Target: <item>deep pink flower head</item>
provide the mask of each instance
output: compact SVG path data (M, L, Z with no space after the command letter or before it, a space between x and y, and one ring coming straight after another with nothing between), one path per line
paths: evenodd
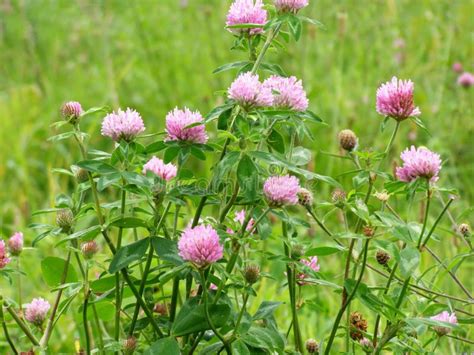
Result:
M188 227L184 230L178 242L178 246L179 254L183 259L191 262L199 268L203 268L221 259L223 255L223 248L220 244L219 237L215 229L208 225L199 225L193 228Z
M0 269L4 268L10 261L10 258L8 258L6 249L5 242L2 240L0 240Z
M145 127L142 119L139 113L133 109L127 108L126 111L119 109L107 115L103 120L101 132L103 136L107 136L117 142L123 139L127 141L132 141L137 135L145 130Z
M439 314L432 317L430 319L437 321L449 323L455 325L459 324L458 323L456 315L454 313L450 313L446 311L444 311L440 313ZM451 329L447 327L437 326L435 326L434 329L436 333L440 336L446 335L447 334L451 332Z
M417 116L421 114L419 108L414 106L413 94L414 88L414 83L410 80L401 80L393 77L391 81L383 84L377 89L376 108L377 112L382 115L391 117L399 121L405 120L409 117Z
M280 108L285 108L297 111L305 111L308 107L308 100L302 84L302 81L293 76L287 78L274 75L264 81L263 85L271 90L274 95L273 98L273 106Z
M8 243L9 250L12 255L17 256L21 253L23 248L24 242L23 237L23 233L19 232L16 232L9 238Z
M167 136L164 141L185 141L193 143L205 144L208 139L204 125L199 125L191 127L187 127L195 123L204 121L202 115L197 111L193 112L186 108L183 110L176 108L169 112L166 117L166 128Z
M246 24L253 24L264 25L267 20L267 13L263 6L262 0L235 0L231 5L227 17L226 25L228 26ZM263 29L259 27L254 28L231 28L230 31L236 34L244 33L248 33L251 35L262 33Z
M273 97L271 89L267 86L264 86L259 80L259 76L251 73L251 72L241 73L233 82L228 90L228 97L238 102L243 107L247 109L255 107L265 107L272 106L273 102Z
M75 101L71 101L63 104L61 108L61 112L62 116L66 119L76 119L84 112L80 103Z
M235 213L234 221L239 223L241 226L245 222L246 214L245 210L243 209ZM251 231L253 227L255 222L253 218L251 218L248 223L246 229L246 231ZM226 231L230 234L234 234L234 231L230 228Z
M152 172L163 180L168 181L175 177L177 173L177 167L171 163L166 164L160 159L154 156L143 166L143 174L146 174L147 170Z
M34 298L30 304L25 305L25 316L26 320L33 324L37 326L41 326L44 321L49 310L51 306L48 301L47 301L42 298Z
M317 272L320 270L320 266L318 263L318 257L314 256L307 259L303 259L302 258L301 263L315 272ZM298 284L302 285L307 284L303 281L310 276L304 272L302 272L297 275L298 283Z
M412 146L401 153L401 158L403 161L403 166L396 169L396 175L399 180L406 182L410 182L419 178L426 178L433 182L438 181L438 174L441 168L441 162L440 155L435 153L424 147L414 148L416 147Z
M452 66L452 70L457 73L461 73L463 71L463 67L461 63L459 62L454 62Z
M470 86L474 85L474 75L468 72L465 72L459 76L457 80L458 85L462 86L466 88L470 87Z
M284 205L296 205L298 202L298 194L300 187L298 178L292 176L287 175L283 176L274 176L270 177L265 181L263 189L264 190L264 194L270 206L276 207Z
M301 9L309 5L309 0L275 0L275 6L279 11L288 12L296 12Z

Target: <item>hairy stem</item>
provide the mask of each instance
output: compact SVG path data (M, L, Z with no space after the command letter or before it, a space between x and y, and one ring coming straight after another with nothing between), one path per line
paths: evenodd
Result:
M6 301L3 301L3 305L14 320L23 332L29 339L34 346L40 346L40 344L36 338L32 333L27 326L20 318L16 313Z
M3 331L6 339L11 349L15 355L19 353L18 352L15 347L10 337L6 323L4 318L3 305L3 298L4 297L0 296L0 321L2 325Z

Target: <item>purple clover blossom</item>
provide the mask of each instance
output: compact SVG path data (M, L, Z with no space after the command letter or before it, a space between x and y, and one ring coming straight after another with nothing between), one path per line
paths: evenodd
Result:
M239 75L233 82L228 90L228 97L239 103L239 105L248 110L255 107L268 107L273 105L273 95L271 89L268 87L263 85L259 80L259 76L250 72L246 72Z
M187 127L196 123L203 122L203 116L197 111L193 112L186 108L183 110L176 108L169 112L166 117L166 130L167 136L164 141L184 141L193 143L204 144L207 142L208 138L204 124Z
M49 310L51 306L50 303L42 298L34 298L30 304L25 305L25 319L29 322L37 326L41 326L44 321Z
M444 311L430 318L431 319L437 321L449 323L455 325L459 324L458 323L455 313L450 313L446 311ZM438 335L441 336L445 335L451 332L451 329L448 327L436 326L433 328Z
M403 166L396 169L396 175L399 180L406 182L410 182L415 180L418 178L425 178L435 183L439 178L438 175L441 168L441 162L440 155L435 153L424 147L414 148L416 147L412 146L401 153L401 158L403 161Z
M166 181L168 181L176 177L177 172L177 168L174 164L170 163L166 164L160 159L154 156L143 166L143 174L146 174L148 170L152 172L157 176Z
M189 261L199 268L204 268L213 263L221 259L223 255L223 248L220 244L219 237L215 229L208 225L199 225L195 227L187 227L183 232L178 242L178 246L179 254L184 260Z
M139 113L133 109L127 108L126 111L119 109L107 115L103 120L101 132L103 136L107 136L117 142L123 139L128 142L132 141L137 135L145 130L145 127L142 119Z
M414 85L411 80L401 80L393 77L391 81L383 84L378 88L376 96L376 109L379 114L391 117L398 121L404 120L408 118L417 116L421 114L419 108L414 106L414 101L413 97Z
M11 254L12 255L16 256L20 255L23 249L24 241L23 237L23 233L19 232L16 232L9 238L8 243L8 247Z
M255 24L263 26L267 21L267 11L263 8L263 4L262 0L237 0L232 3L227 15L226 25L229 26L249 24ZM253 28L228 28L232 33L237 34L247 33L250 35L254 35L262 33L263 29L259 27Z
M285 205L294 205L298 204L298 193L300 190L299 179L293 176L286 175L284 176L274 176L270 177L265 181L263 189L264 190L264 194L270 206L275 207L279 207Z
M459 76L457 80L457 84L463 87L468 88L473 85L474 85L474 75L468 72L464 72Z
M7 251L6 249L5 242L2 240L0 240L0 269L4 268L10 261L10 259L7 255Z
M302 84L302 81L293 76L287 78L274 75L264 81L263 86L269 88L273 94L273 107L291 109L297 111L305 111L308 107L308 100Z
M307 259L302 259L301 262L304 266L314 271L314 272L318 272L320 269L320 265L318 264L318 260L317 256L314 256ZM308 274L304 272L302 272L297 275L297 281L299 285L303 285L306 284L305 279L308 278Z
M276 9L283 12L291 12L295 13L309 4L309 0L275 0L274 4L275 4Z

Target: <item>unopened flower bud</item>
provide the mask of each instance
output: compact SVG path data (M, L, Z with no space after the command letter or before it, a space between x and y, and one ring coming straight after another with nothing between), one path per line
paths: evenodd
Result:
M132 355L135 350L137 345L137 339L133 336L129 336L128 338L123 341L123 345L124 353L128 355Z
M81 250L83 255L85 259L91 259L98 251L98 247L97 243L93 240L92 240L81 244Z
M260 270L259 266L254 264L249 264L245 269L244 275L245 279L249 284L253 284L257 282L259 278L260 274Z
M16 232L9 238L8 243L9 250L12 256L18 256L22 253L24 243L23 238L23 233L19 232Z
M359 342L364 352L368 353L367 354L372 352L374 348L372 342L368 339L364 337Z
M70 231L73 224L74 215L70 209L63 209L59 211L58 211L57 215L56 220L57 225L62 229L62 232L67 233Z
M365 225L363 228L363 232L364 236L369 237L369 238L373 237L375 233L375 229L371 226L369 225Z
M383 192L379 192L375 193L375 196L379 201L384 202L388 201L389 197L389 194L385 191L381 191Z
M390 256L388 253L382 250L378 250L376 253L376 259L379 265L386 266L391 257Z
M341 131L338 135L339 143L342 148L347 151L350 152L354 150L357 147L358 141L357 137L353 131L348 129L346 129Z
M82 168L80 168L76 171L75 176L76 178L79 183L82 183L88 181L89 175L88 171Z
M463 223L459 225L458 229L461 234L466 238L470 236L471 232L470 226L466 223Z
M309 354L315 354L319 353L319 346L316 340L311 338L312 339L308 339L305 344L306 349Z
M307 189L301 187L298 193L298 200L301 205L305 207L311 207L313 203L313 196L312 192Z
M346 194L344 190L341 189L337 189L333 191L332 196L332 200L336 207L342 208L344 205L346 198Z
M295 244L292 248L291 253L291 257L296 260L300 260L304 255L305 253L305 249L303 245L299 244Z
M76 123L80 116L83 112L81 104L79 102L71 101L63 104L61 108L61 113L64 119L74 124Z
M168 312L166 304L162 303L156 303L153 309L153 312L160 314L162 316L166 316Z

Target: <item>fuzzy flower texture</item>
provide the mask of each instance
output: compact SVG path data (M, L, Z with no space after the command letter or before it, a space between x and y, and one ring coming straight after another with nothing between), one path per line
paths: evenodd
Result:
M275 6L279 11L286 12L296 12L301 9L309 5L309 0L275 0Z
M189 261L199 268L203 268L221 259L223 255L223 248L220 244L219 237L215 229L207 225L199 225L193 228L188 227L184 230L178 242L178 246L179 254L184 260Z
M49 310L51 306L50 306L49 302L41 298L34 298L31 303L26 305L25 316L26 320L31 323L37 326L41 326L44 321Z
M414 85L411 80L401 80L393 77L391 81L383 84L378 88L376 96L376 109L379 114L391 117L398 121L404 120L410 117L414 117L422 114L418 107L415 107L413 97Z
M148 170L152 172L157 176L166 181L168 181L176 177L177 172L177 168L174 164L170 163L166 164L160 159L154 156L143 166L143 174L146 174Z
M263 6L262 0L235 0L232 4L227 15L226 25L230 26L248 24L264 25L267 20L267 13ZM263 32L263 28L258 27L252 28L229 28L230 31L235 34L247 33L251 35L259 34Z
M275 207L286 205L294 205L298 204L298 193L300 190L299 179L293 176L286 175L284 176L274 176L270 177L265 181L263 189L264 190L264 194L270 206Z
M297 111L305 111L308 107L308 100L302 84L302 81L293 76L289 77L282 77L274 75L264 81L263 86L270 89L273 93L273 106L280 108L291 109Z
M228 90L228 97L238 102L240 106L248 110L255 107L268 107L273 105L273 97L271 88L267 85L263 85L259 80L259 76L251 73L252 72L247 72L239 75L233 82Z
M186 108L183 110L176 108L169 112L166 117L166 130L167 136L164 141L184 141L192 143L205 144L208 139L204 125L196 125L191 127L187 127L191 125L203 121L202 115L197 111L193 112Z
M77 119L84 112L80 103L75 101L70 101L65 103L64 103L62 107L61 108L61 112L62 116L66 119Z
M459 324L458 323L456 315L454 313L450 313L446 311L444 311L430 318L432 319L432 320L449 323L455 325ZM452 331L449 327L435 326L437 327L434 327L435 332L440 336L446 335Z
M7 253L5 243L3 240L0 240L0 269L4 268L10 261L10 259L7 255Z
M22 252L24 243L23 237L23 233L19 232L15 232L9 239L8 242L8 246L9 250L12 255L17 256Z
M396 169L396 175L399 180L406 182L410 182L415 180L418 178L424 178L428 179L432 182L436 182L439 178L438 175L441 168L441 160L439 155L424 147L415 148L413 145L411 148L406 150L401 153L401 158L403 161L403 166Z
M128 142L132 141L137 135L145 130L145 127L142 119L140 115L137 111L127 108L126 111L119 109L116 113L115 111L107 115L103 120L101 132L103 136L107 136L117 142L123 139Z

